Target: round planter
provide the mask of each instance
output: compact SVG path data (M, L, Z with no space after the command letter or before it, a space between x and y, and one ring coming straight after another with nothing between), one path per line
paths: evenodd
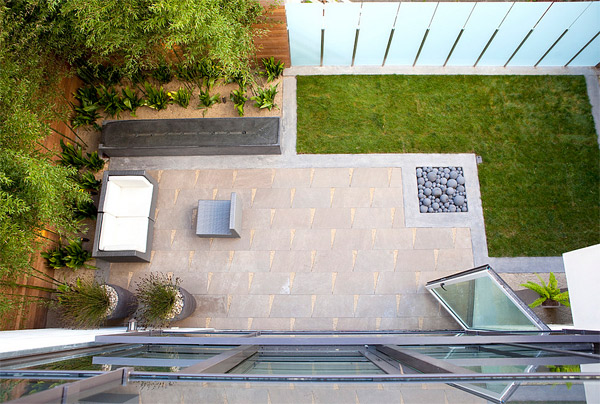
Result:
M106 317L106 320L110 320L121 319L131 316L136 310L138 306L137 299L134 294L127 290L116 285L108 284L107 286L111 288L116 291L118 298L116 307L110 315Z
M195 311L196 307L196 301L192 294L191 295L188 291L181 287L178 287L179 291L183 298L183 307L180 313L174 317L170 320L171 322L178 321L182 320L188 317Z

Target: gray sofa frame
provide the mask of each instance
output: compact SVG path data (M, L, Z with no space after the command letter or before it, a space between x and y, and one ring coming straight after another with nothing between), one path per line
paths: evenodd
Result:
M156 207L158 191L158 185L157 181L143 170L116 170L104 172L98 208L98 213L93 248L92 257L101 259L111 262L150 262L153 238ZM142 176L148 180L153 186L152 198L148 220L148 225L146 243L146 252L142 253L136 250L104 251L99 249L100 236L102 229L106 191L109 176Z

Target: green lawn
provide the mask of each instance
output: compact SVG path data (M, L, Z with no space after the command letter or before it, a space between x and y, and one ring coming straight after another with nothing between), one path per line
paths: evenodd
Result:
M484 163L478 166L489 252L491 256L552 256L600 242L600 155L584 78L580 76L386 76L300 76L297 81L298 119L298 134L297 147L299 153L475 153L482 156Z

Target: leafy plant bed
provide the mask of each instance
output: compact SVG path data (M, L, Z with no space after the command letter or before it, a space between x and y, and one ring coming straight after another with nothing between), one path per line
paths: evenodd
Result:
M567 251L599 243L600 203L600 155L584 78L579 76L306 76L298 77L298 136L297 145L299 153L475 153L482 156L483 163L478 166L489 252L491 256L555 256Z

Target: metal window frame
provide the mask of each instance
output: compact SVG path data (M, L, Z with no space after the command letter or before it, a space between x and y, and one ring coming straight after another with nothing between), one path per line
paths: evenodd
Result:
M549 327L521 300L507 283L494 271L492 267L486 264L481 266L427 282L425 287L432 295L451 315L465 330L479 330L479 329L469 326L448 306L447 302L438 295L434 290L435 289L450 281L454 282L467 281L479 278L485 275L489 276L504 293L508 298L539 331L551 331ZM490 329L482 329L482 331L487 331Z

